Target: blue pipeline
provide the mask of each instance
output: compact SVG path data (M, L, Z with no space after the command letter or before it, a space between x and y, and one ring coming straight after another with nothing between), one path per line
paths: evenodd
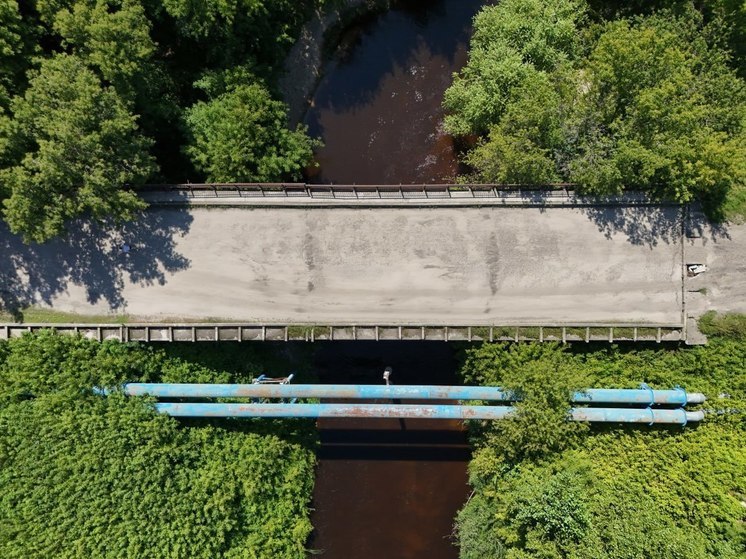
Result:
M298 398L361 399L426 399L512 401L517 399L513 394L498 387L453 386L377 385L355 385L229 384L205 384L129 383L124 386L125 394L133 396L149 395L164 398ZM573 394L572 401L576 403L593 403L682 405L701 403L705 401L704 395L699 393L687 393L684 389L658 390L643 389L591 389Z
M506 418L515 413L516 408L509 406L408 405L374 404L284 404L280 403L262 404L248 403L244 404L228 403L156 403L156 411L176 417L230 417L237 418L260 417L280 418L284 417L307 418L357 417L372 418L417 418L440 419L480 419L497 420ZM689 422L697 422L705 418L702 411L688 412L682 409L666 410L652 409L582 408L570 409L569 419L574 421L593 422L665 424L675 424L684 425Z

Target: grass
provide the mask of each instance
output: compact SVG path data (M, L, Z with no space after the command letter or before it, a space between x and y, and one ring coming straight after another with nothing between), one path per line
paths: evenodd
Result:
M50 324L71 323L108 323L123 324L130 321L130 317L125 314L93 315L83 315L76 313L72 313L43 308L31 307L12 313L4 311L0 312L0 321L5 322L30 323L46 323Z
M729 313L719 314L715 311L709 311L702 316L699 320L699 328L702 333L708 336L714 336L726 338L734 340L746 340L746 314Z
M287 327L288 338L292 340L301 340L310 339L315 327L314 325L291 325Z
M483 340L489 340L489 334L490 330L489 327L477 326L479 327L472 327L472 338L479 338Z
M735 223L742 223L746 222L746 187L735 187L729 192L724 201L722 210L725 217L728 221Z
M209 324L228 323L241 323L242 321L217 317L207 317L198 319L178 317L160 317L156 319L123 314L85 314L60 311L52 309L36 307L29 307L16 312L0 311L0 322L19 323L32 323L55 324L67 323L90 324L116 324L139 323L205 323Z

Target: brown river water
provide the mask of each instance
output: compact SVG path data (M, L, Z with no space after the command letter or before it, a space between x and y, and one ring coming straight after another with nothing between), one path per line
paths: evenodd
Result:
M471 21L483 2L475 0L412 0L398 3L394 9L349 28L342 36L340 48L327 64L305 121L311 134L321 138L325 145L316 154L318 167L309 173L309 182L347 184L381 184L451 182L458 169L452 138L442 132L442 97L455 72L465 64ZM363 419L325 419L318 422L321 443L314 495L312 520L315 530L309 547L323 559L458 559L458 551L452 536L454 517L468 496L467 468L470 452L462 421ZM321 383L361 383L382 384L384 367L393 367L394 384L458 384L452 346L442 342L332 342L319 345L314 365Z
M321 138L325 145L316 154L318 167L308 172L310 182L346 184L382 184L451 182L458 169L452 138L443 132L441 103L444 91L452 82L452 74L465 65L472 18L485 2L476 0L409 0L397 3L396 8L352 27L342 34L340 49L323 68L323 76L304 120L313 136Z
M324 559L407 559L411 558L456 559L459 552L452 539L453 519L469 494L466 468L470 453L462 422L449 420L347 419L321 419L318 424L321 442L314 494L312 521L315 531L309 546ZM454 384L456 364L452 346L443 342L326 342L319 346L314 365L321 383L356 384L383 384L382 374L386 367L393 367L393 384ZM408 399L399 403L417 403Z

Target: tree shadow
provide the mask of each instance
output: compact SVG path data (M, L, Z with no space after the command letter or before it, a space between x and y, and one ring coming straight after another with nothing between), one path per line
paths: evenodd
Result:
M580 210L594 223L608 240L617 235L624 235L631 244L652 247L656 247L659 243L672 244L680 242L683 233L688 237L704 237L716 242L721 239L730 239L726 225L709 222L702 212L691 212L687 206L663 205L623 205L607 206L600 205L583 207Z
M187 269L191 262L176 251L175 239L184 236L189 230L193 218L186 210L166 209L153 209L142 213L135 221L121 225L106 224L102 225L80 220L71 223L66 236L40 245L23 243L20 237L10 232L5 224L0 224L0 310L11 313L17 321L22 318L22 309L34 304L52 304L55 298L74 284L85 288L87 302L94 304L104 300L111 310L122 309L127 303L122 293L126 280L141 285L165 284L168 274ZM125 243L131 248L128 252L122 251Z

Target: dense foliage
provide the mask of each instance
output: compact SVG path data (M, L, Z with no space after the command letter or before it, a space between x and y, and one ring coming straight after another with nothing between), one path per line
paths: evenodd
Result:
M456 135L478 135L481 139L465 158L474 171L471 181L534 184L561 181L575 182L586 193L615 194L627 189L647 190L656 196L686 202L698 198L704 201L713 216L721 218L724 208L738 213L746 187L746 87L737 72L743 62L733 57L741 48L736 30L746 11L723 2L708 2L700 12L691 2L657 2L636 10L628 5L614 11L608 2L598 2L603 9L590 10L585 0L505 0L494 6L487 7L476 17L469 62L445 94L446 128Z
M140 205L131 189L145 182L198 182L205 179L258 181L292 179L311 159L312 142L303 128L288 130L286 109L271 86L281 71L281 63L303 21L325 0L298 3L285 0L195 1L187 0L40 0L22 3L15 0L0 0L0 208L11 229L30 241L44 241L62 232L69 219L83 215L100 221L129 219ZM232 76L231 89L218 92L203 85L223 73Z
M249 85L231 83L226 91L217 95L208 102L199 102L188 110L186 121L193 138L186 150L196 167L205 174L210 182L279 182L286 178L298 179L302 168L312 157L313 142L308 138L302 129L292 131L283 126L286 111L283 103L273 100L267 89L257 82Z
M117 393L104 398L92 392L92 386L115 386L123 380L202 382L234 382L248 379L134 345L58 336L48 332L0 343L0 555L4 558L185 558L250 558L305 557L304 546L311 530L307 509L313 484L315 434L312 425L306 422L180 421L155 413L147 399L126 397ZM243 371L261 371L257 357L243 355Z
M746 343L714 338L707 347L688 349L591 349L532 344L515 345L487 344L467 350L462 370L465 380L473 383L505 385L522 392L527 399L517 419L491 425L474 425L476 451L470 466L470 480L475 492L456 520L462 559L540 559L590 558L600 559L741 558L746 551L746 420ZM635 387L642 381L657 389L680 385L691 391L704 391L708 398L705 408L712 411L701 425L684 427L590 427L581 436L563 420L569 407L567 396L572 387ZM525 421L543 406L550 421ZM548 388L564 390L564 400L541 393Z

